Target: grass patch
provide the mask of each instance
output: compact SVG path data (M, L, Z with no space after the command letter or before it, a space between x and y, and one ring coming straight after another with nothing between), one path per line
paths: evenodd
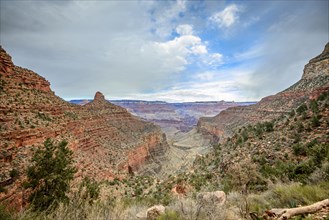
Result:
M299 183L292 183L287 185L277 184L272 187L264 193L255 195L257 194L250 195L248 199L249 201L251 211L259 213L263 213L265 210L273 208L291 208L296 207L299 205L309 205L314 203L325 199L329 197L329 182L325 182L314 185L303 185Z

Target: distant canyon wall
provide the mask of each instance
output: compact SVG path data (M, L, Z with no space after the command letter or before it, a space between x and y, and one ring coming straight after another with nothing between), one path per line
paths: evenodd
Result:
M248 106L228 108L217 115L213 117L202 117L198 122L198 132L211 139L212 139L213 143L218 143L226 137L230 136L234 130L241 126L251 123L252 124L264 121L269 121L278 117L285 113L287 113L298 106L307 99L313 99L318 97L321 93L329 90L329 44L328 42L322 53L318 56L310 60L308 64L306 65L301 79L289 88L275 95L266 97L256 104Z
M200 117L214 116L226 109L230 107L239 106L244 106L252 104L255 104L255 102L232 102L222 101L196 102L174 103L170 103L158 101L151 101L129 100L115 100L110 102L120 106L127 109L131 113L145 120L153 123L160 126L166 133L170 135L170 132L185 132L189 131L196 126L198 121ZM91 100L72 100L71 103L83 105L89 102Z

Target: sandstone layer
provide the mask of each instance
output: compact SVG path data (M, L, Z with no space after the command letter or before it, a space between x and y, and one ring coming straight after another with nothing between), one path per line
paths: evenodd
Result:
M323 92L329 90L329 43L327 43L323 52L318 56L310 60L309 63L305 66L302 78L296 83L287 89L275 95L266 97L256 104L248 106L242 106L229 108L221 112L217 115L213 117L204 117L199 119L197 127L199 132L211 139L213 143L217 143L223 140L223 138L230 136L235 129L241 126L252 123L252 124L263 121L269 121L280 116L284 113L288 113L307 99L313 99Z
M125 174L129 171L145 173L158 172L161 167L160 162L168 147L166 138L159 127L149 122L144 121L137 117L132 115L125 109L108 102L100 92L96 93L94 100L83 106L68 103L54 94L50 87L50 83L44 78L30 70L23 68L14 65L9 55L0 46L0 174L0 183L12 183L4 188L8 191L7 195L1 192L0 197L5 198L15 189L14 185L19 186L19 181L10 181L9 172L14 169L18 170L23 175L31 155L31 150L40 145L48 138L59 140L65 139L69 142L69 146L74 152L74 156L78 170L77 177L88 176L100 180L110 179Z

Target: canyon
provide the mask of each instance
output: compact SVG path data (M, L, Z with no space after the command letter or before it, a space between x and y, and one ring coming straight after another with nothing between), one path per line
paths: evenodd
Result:
M29 163L33 150L42 145L47 138L51 138L56 141L67 140L70 148L74 153L74 157L78 171L74 179L78 180L87 176L99 181L106 180L122 179L135 174L143 176L152 176L160 179L171 176L192 172L197 161L203 160L203 155L211 155L214 150L213 146L226 140L244 126L272 120L288 114L307 100L317 99L321 93L329 92L329 42L322 53L309 61L300 80L289 88L275 95L265 97L259 103L220 102L210 102L170 103L157 101L123 100L116 100L108 101L101 92L96 92L93 100L72 100L68 102L55 95L46 79L30 70L16 66L4 49L0 48L0 170L0 186L6 189L6 193L0 193L0 200L21 208L27 198L21 185L24 179L24 173ZM18 171L20 177L13 178L10 173L14 170ZM233 136L233 140L238 142L238 136ZM326 111L322 117L327 118ZM231 149L226 149L227 153L228 155Z
M166 135L169 146L165 156L167 160L162 160L161 164L164 168L156 175L161 177L176 173L184 172L190 169L196 156L203 155L212 150L211 142L201 134L198 134L196 128L197 123L200 117L205 116L213 116L230 107L241 106L245 106L256 103L254 102L235 102L231 101L193 102L171 103L160 101L125 100L109 100L109 102L127 109L130 113L156 125L158 125ZM69 102L79 105L87 105L93 100L88 100L76 99Z
M165 132L168 138L172 137L181 132L184 133L188 132L196 126L198 121L200 117L211 117L216 115L222 111L230 107L251 105L257 102L244 102L224 101L192 102L170 103L162 101L127 100L107 100L114 104L122 107L128 110L132 114L157 125ZM69 102L80 105L85 105L92 100L86 100L76 99Z

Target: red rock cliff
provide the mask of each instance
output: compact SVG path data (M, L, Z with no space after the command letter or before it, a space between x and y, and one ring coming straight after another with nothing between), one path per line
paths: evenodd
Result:
M0 184L10 180L9 173L12 169L16 169L23 173L31 155L31 149L42 144L48 137L57 140L67 139L69 146L74 151L74 155L78 169L77 177L86 176L94 177L99 180L110 179L117 175L126 175L129 165L133 171L150 173L155 172L161 168L159 163L168 147L165 137L159 127L133 116L123 108L112 104L107 101L102 93L97 92L93 101L83 106L71 104L54 95L47 80L30 70L15 66L6 52L0 47L0 174ZM0 194L0 198L9 200L11 194L17 194L18 191L14 192L20 184L18 180L4 187L9 190L7 194Z

